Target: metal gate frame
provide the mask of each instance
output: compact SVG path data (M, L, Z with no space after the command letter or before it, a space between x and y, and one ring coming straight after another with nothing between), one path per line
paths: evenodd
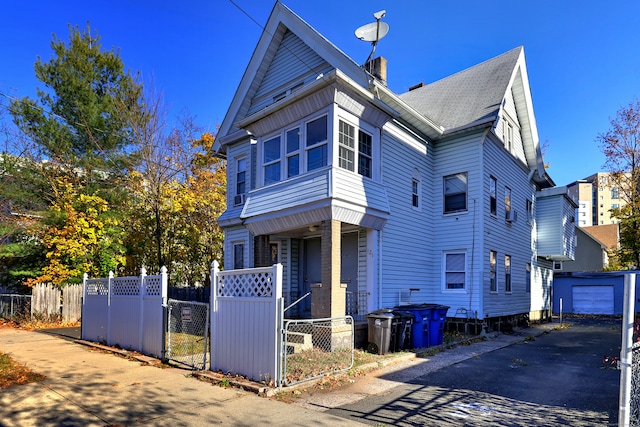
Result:
M190 367L195 370L206 370L209 351L209 304L200 302L169 299L167 303L167 346L166 359Z

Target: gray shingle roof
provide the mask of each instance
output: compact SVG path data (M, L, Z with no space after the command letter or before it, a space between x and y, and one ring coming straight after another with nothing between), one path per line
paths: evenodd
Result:
M497 117L503 99L515 67L523 48L518 47L494 58L433 83L399 95L402 100L421 114L447 129L454 129L466 126L478 121Z

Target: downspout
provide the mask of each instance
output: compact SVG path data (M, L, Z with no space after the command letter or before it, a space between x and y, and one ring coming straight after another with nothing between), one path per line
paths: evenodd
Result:
M383 230L381 229L378 233L378 288L377 297L378 299L377 308L382 308L382 277L383 273L382 262L382 238Z

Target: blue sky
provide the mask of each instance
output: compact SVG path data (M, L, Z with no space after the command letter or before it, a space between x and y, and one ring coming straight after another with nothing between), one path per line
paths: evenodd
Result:
M545 161L550 164L549 173L557 185L564 185L602 170L604 159L596 141L597 135L610 129L610 119L621 108L640 97L640 33L637 29L640 4L637 0L605 2L593 0L531 1L498 0L491 2L452 0L413 1L368 0L336 1L289 0L284 3L357 62L365 62L371 46L355 38L354 29L373 20L373 13L385 9L390 32L378 45L377 54L388 58L388 85L398 94L419 82L429 83L491 58L520 45L524 46L540 141L546 145ZM127 69L141 72L145 80L153 79L156 90L161 91L173 117L183 110L190 112L205 129L213 131L223 118L274 3L262 0L190 0L180 1L154 0L60 0L53 2L23 0L3 4L3 23L0 27L0 92L14 96L33 96L39 83L34 76L33 65L38 56L50 59L52 34L68 40L67 24L83 27L88 23L101 35L104 48L118 47Z

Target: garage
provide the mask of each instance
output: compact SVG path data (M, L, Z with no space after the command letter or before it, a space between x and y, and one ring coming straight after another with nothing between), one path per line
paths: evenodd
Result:
M591 286L572 286L573 313L580 314L603 314L610 315L615 313L614 308L614 285L593 285Z

